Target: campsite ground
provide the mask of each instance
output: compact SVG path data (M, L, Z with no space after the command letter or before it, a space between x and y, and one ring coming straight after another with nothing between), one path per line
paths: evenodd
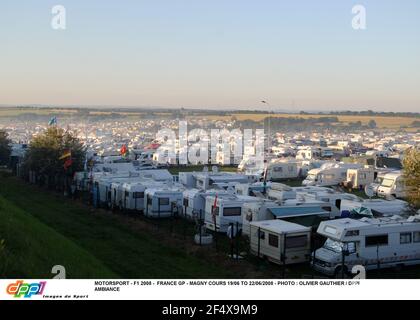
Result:
M200 247L194 244L192 239L195 232L195 225L182 219L149 220L137 214L124 214L101 210L94 210L81 201L70 200L59 194L27 184L4 171L0 171L0 278L50 278L52 265L65 265L68 278L241 278L247 279L264 278L282 278L283 274L282 267L247 255L247 243L242 239L240 243L240 252L246 257L238 261L229 258L230 244L226 235L218 235L216 245L209 247ZM401 271L385 270L378 273L370 273L368 277L391 278L420 278L420 271L418 266ZM286 278L319 277L306 265L295 265L287 267L285 274Z

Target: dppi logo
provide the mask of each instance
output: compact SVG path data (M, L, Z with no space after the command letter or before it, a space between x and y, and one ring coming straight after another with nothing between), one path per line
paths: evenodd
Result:
M37 283L25 283L21 280L20 280L7 286L7 293L11 295L14 295L14 297L19 298L23 296L25 298L30 298L34 295L42 295L45 288L46 282L44 281Z

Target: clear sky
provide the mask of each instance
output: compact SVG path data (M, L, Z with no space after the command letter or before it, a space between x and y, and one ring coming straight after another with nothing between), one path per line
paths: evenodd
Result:
M260 100L268 100L272 108L306 110L371 109L389 111L420 111L420 0L395 1L391 0L286 0L121 0L117 1L81 0L1 0L0 8L0 104L99 105L216 108L258 108ZM51 29L51 7L58 4L64 5L67 11L67 30L59 31ZM363 3L367 11L367 30L352 30L352 6Z

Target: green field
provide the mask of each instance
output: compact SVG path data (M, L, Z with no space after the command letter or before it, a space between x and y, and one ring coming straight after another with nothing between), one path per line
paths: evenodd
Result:
M101 215L92 213L88 208L54 194L44 193L36 188L25 184L0 172L0 239L4 241L4 246L1 250L0 269L0 278L50 278L52 265L64 265L68 278L219 278L234 277L228 271L205 260L188 254L179 248L169 246L147 232L142 233L121 222L115 214Z

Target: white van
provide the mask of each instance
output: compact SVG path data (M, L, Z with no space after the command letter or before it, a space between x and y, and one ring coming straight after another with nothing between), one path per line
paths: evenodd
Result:
M242 207L244 203L253 202L259 202L264 201L260 198L248 196L240 196L232 194L216 194L215 196L206 196L205 215L205 224L207 229L224 233L228 230L230 223L238 223L240 228L242 228Z
M286 161L282 161L276 161L270 162L267 166L265 174L266 176L266 180L276 181L280 180L289 179L297 179L299 174L298 169L298 164L295 160L289 161L291 160Z
M302 226L298 224L280 220L266 220L268 221L250 222L250 245L251 253L257 256L265 258L277 264L290 264L301 263L309 261L311 246L311 228Z
M326 163L318 169L313 169L309 171L307 177L302 183L302 185L311 186L331 186L338 185L345 181L347 177L347 170L350 169L360 168L362 166L359 164L355 164L333 163Z
M176 188L173 189L165 187L161 187L159 188L150 188L146 189L144 197L144 214L146 217L161 218L170 217L177 213L180 215L182 214L182 207L183 195L182 191Z
M347 218L322 222L318 228L317 233L327 238L322 248L314 251L312 265L315 270L328 275L334 275L339 276L343 269L343 254L344 256L344 271L351 271L352 267L356 265L362 265L368 270L382 268L420 264L420 215L406 219L399 216L395 216L388 218L373 219L365 218L359 220L355 220Z
M384 177L381 184L378 188L378 196L387 198L389 197L400 198L404 198L406 195L406 188L403 175L400 171L394 171L396 172L387 173Z

